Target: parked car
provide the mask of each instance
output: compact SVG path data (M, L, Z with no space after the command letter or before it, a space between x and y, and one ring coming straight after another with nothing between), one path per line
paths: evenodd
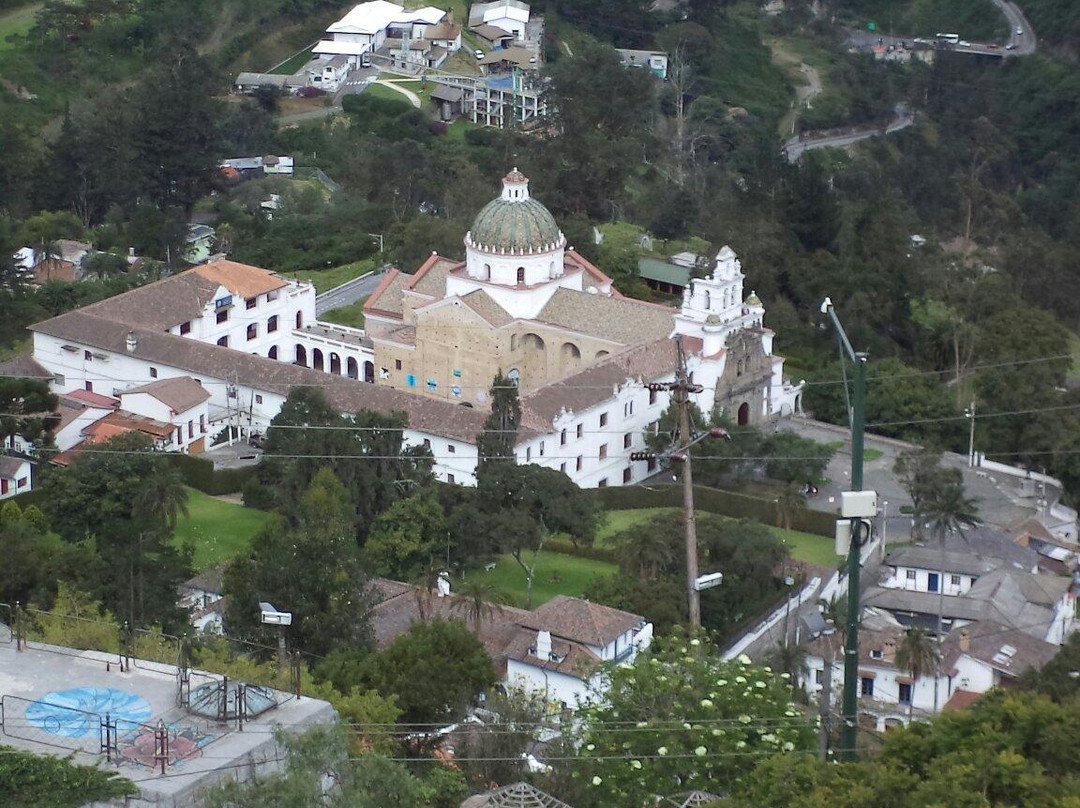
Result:
M474 49L474 55L477 60L483 59L485 55L481 49Z
M1022 36L1024 32L1022 28L1018 26L1015 30L1016 35L1018 36Z
M1006 45L1006 50L1016 50L1018 46L1014 43L1010 43Z

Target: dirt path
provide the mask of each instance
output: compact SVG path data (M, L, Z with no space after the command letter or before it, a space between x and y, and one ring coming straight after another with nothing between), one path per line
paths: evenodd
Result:
M397 85L397 81L410 81L411 79L396 80L386 79L379 79L374 83L388 87L402 94L407 97L415 108L420 109L422 105L420 97L409 89Z
M824 90L820 74L816 68L802 61L799 56L789 50L779 40L773 39L769 44L772 54L773 62L789 70L797 65L799 75L804 79L796 88L796 99L790 110L779 120L778 129L780 136L786 138L793 134L800 111L804 107L809 108L812 100Z

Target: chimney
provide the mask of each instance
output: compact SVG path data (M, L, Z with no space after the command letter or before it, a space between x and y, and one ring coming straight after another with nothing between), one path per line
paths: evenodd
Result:
M129 331L127 335L125 343L126 345L126 349L128 353L134 353L137 345L137 340L134 331Z
M437 581L437 587L438 597L445 597L449 595L451 591L451 584L447 572L444 571L439 573Z
M970 648L970 640L968 632L962 628L959 633L959 639L958 644L961 652L968 652Z
M535 655L538 659L545 660L550 659L552 648L550 632L545 630L539 630L537 634L536 651Z

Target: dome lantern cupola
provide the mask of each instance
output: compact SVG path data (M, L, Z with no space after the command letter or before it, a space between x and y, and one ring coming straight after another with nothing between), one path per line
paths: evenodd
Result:
M530 195L528 178L514 167L503 179L501 195L487 204L478 214L465 238L468 272L471 277L490 282L516 286L532 286L563 275L563 256L566 240L548 209Z

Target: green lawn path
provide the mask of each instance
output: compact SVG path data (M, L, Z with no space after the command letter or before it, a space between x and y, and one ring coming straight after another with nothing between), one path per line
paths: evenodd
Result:
M537 564L532 596L532 609L537 607L558 594L580 596L592 581L597 577L614 574L618 568L613 564L559 553L541 552ZM526 593L526 577L524 571L510 554L497 556L495 568L489 571L482 567L467 572L466 580L478 580L491 584L507 596L511 605L524 608Z
M189 487L188 506L189 513L180 517L174 537L177 547L189 541L195 549L193 564L196 572L201 572L235 557L249 548L251 539L269 520L270 514L212 497Z

